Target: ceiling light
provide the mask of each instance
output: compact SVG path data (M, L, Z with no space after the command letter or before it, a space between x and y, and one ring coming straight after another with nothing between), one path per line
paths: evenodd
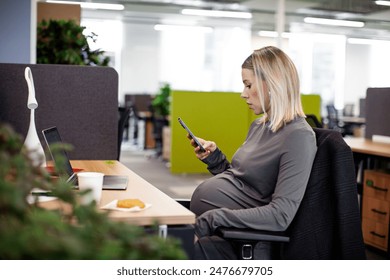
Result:
M252 14L248 12L240 12L226 11L214 10L194 9L183 9L181 12L182 14L187 15L205 16L214 17L220 17L235 18L248 19L252 18Z
M45 2L51 3L64 4L74 4L79 5L82 7L80 8L89 9L96 9L115 10L124 10L124 5L118 4L97 3L86 2L68 1L61 1L49 0Z
M369 39L359 38L348 38L347 41L348 43L353 44L359 44L372 45L389 44L390 44L390 41L382 40Z
M269 37L274 38L278 37L278 33L275 31L260 31L259 30L258 35L264 37ZM287 38L291 37L291 33L285 32L283 32L281 36L283 38Z
M184 31L188 32L195 31L201 31L205 33L211 33L213 30L214 29L210 27L200 26L180 25L172 25L158 24L154 26L154 29L158 31Z
M364 22L356 21L342 20L332 19L322 18L306 17L305 19L304 17L304 22L307 23L319 24L328 25L338 26L355 27L362 27L365 25Z
M390 6L390 1L375 1L375 2L377 5Z

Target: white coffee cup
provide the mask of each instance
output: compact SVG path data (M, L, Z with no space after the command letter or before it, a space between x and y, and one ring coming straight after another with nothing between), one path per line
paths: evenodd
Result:
M104 174L103 173L95 172L80 172L77 174L78 178L78 182L79 190L82 191L91 190L90 192L82 196L80 202L85 205L90 203L94 200L98 205L100 202L102 193L103 181Z

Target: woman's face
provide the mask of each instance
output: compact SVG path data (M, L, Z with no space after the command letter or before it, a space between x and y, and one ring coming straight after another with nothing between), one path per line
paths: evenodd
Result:
M264 113L262 107L260 103L259 92L257 87L256 78L253 70L243 68L242 71L242 80L244 85L244 89L242 93L241 92L241 97L245 99L250 109L253 110L256 115L260 115L260 114ZM264 99L266 105L265 107L267 111L269 107L269 95L265 94ZM268 94L268 91L265 83L263 81L262 84L263 88L263 92Z

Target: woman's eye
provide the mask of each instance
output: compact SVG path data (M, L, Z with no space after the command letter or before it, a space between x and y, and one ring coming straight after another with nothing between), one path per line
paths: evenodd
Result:
M251 85L246 85L246 86L249 90L251 87Z

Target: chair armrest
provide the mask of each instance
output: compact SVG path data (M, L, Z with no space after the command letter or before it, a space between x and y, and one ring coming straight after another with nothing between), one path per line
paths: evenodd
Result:
M215 233L225 239L235 240L240 241L261 241L284 242L290 242L290 237L284 232L267 231L263 230L243 229L233 228L219 227Z

